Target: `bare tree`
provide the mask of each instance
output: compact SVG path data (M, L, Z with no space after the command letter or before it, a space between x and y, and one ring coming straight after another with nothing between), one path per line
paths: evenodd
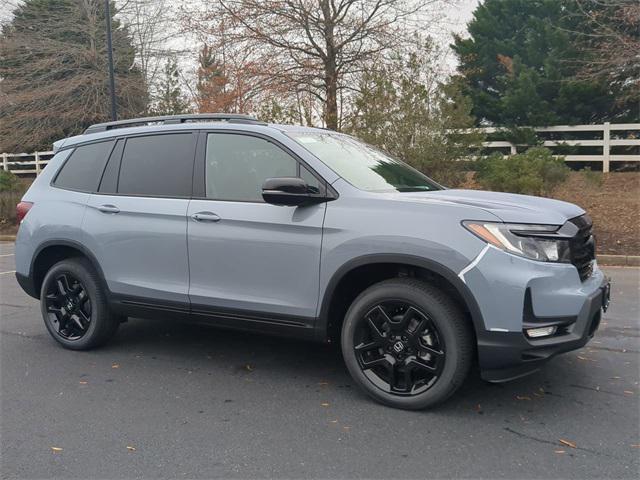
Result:
M605 80L616 93L616 101L620 104L629 104L631 109L635 110L635 116L638 117L638 103L640 99L640 0L576 0L577 9L574 15L580 17L581 24L587 27L573 33L577 43L586 54L581 62L577 78L585 80Z
M273 80L278 79L297 93L305 92L317 98L323 105L323 119L328 128L339 129L338 99L340 90L347 88L351 76L370 67L370 60L403 41L416 20L431 6L446 3L446 0L218 0L209 4L198 20L190 20L192 26L203 28L213 35L223 30L225 43L252 55L254 65L261 65L262 74Z
M165 0L120 0L117 4L117 10L116 17L120 19L129 31L136 53L136 63L143 75L150 93L151 98L150 107L157 102L160 95L159 86L159 78L162 74L167 61L177 57L182 53L172 41L179 35L179 29L175 18L176 12L172 2Z

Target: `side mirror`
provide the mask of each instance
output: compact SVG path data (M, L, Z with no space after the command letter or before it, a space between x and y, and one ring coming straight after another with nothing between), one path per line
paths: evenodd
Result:
M310 187L303 179L296 177L279 177L266 179L262 188L262 195L265 202L276 205L287 206L297 206L305 204L319 203L328 200L325 196L319 193L316 188Z

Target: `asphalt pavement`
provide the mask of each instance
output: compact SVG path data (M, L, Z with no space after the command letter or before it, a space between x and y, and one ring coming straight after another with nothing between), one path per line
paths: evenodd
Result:
M613 279L612 305L595 337L584 349L556 357L540 373L502 385L484 383L474 371L460 391L445 404L432 411L412 412L391 409L374 403L356 389L334 347L220 330L204 325L178 323L165 320L129 320L107 347L86 353L63 350L49 336L42 322L38 302L22 292L14 279L13 244L0 242L0 477L5 478L438 478L637 478L640 474L640 268L604 268Z

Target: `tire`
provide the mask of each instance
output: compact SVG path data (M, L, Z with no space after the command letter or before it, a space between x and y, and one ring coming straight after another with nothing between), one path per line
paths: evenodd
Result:
M473 360L474 344L471 324L447 294L433 286L417 279L407 278L397 278L378 283L368 288L355 299L346 314L341 335L341 345L344 359L351 376L362 390L378 402L396 408L415 410L431 407L445 400L453 394L465 380Z
M103 345L114 336L120 323L119 319L110 312L102 284L94 268L88 260L79 257L66 259L55 264L46 274L42 284L40 299L43 318L46 328L54 339L65 348L75 350L88 350Z

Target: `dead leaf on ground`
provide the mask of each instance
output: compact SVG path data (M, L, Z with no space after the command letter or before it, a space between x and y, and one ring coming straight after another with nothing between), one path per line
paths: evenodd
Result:
M530 400L532 399L528 396L523 396L517 395L516 398L518 400Z
M111 368L114 369L116 369L120 367L120 365L118 364L112 364Z
M565 452L565 450L555 450L554 453L559 454L564 454Z
M58 447L51 447L51 450L56 453L62 452L63 450L62 448Z
M562 444L575 449L577 447L575 443L564 439L559 439L559 442Z
M581 360L589 360L588 358L578 355L577 358Z
M130 451L136 451L136 448L132 446L126 446L127 450Z
M88 384L88 382L86 381L79 381L79 384L84 385Z
M246 364L245 367L246 370L250 372L252 372L254 370L252 366L250 364Z
M328 407L329 405L329 403L325 402L321 403L321 406L324 407Z
M640 444L631 444L631 447L634 448L640 448Z
M331 420L330 422L336 424L334 423L338 423L338 420Z
M624 390L624 394L629 395L633 395L634 392L628 390Z

